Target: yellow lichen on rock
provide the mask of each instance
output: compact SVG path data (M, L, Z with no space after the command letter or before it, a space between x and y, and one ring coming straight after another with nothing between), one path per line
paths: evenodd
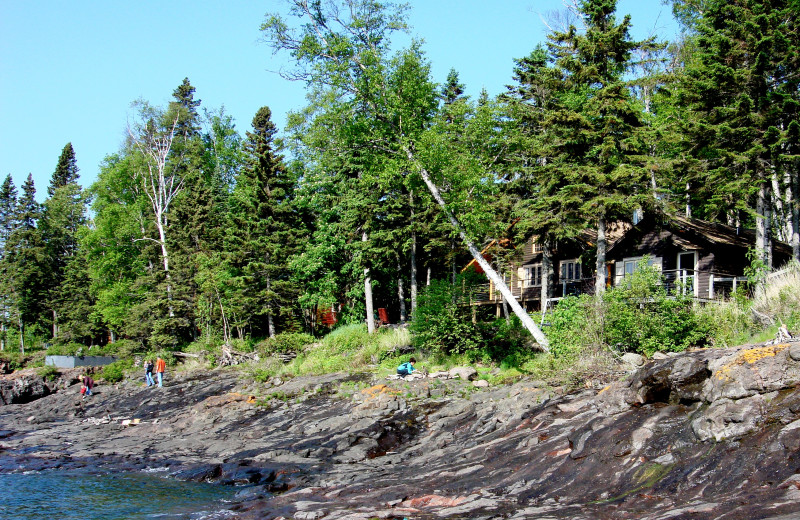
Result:
M747 364L751 365L762 359L774 356L790 346L787 344L779 344L749 349L740 352L733 361L729 362L718 370L717 375L718 380L731 379L730 371L735 367Z
M387 394L392 395L397 395L401 393L400 391L395 389L391 388L384 384L379 384L362 390L361 393L365 395L367 399L377 398L381 395Z

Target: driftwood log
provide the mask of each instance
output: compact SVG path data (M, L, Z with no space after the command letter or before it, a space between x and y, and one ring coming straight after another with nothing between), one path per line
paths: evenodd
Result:
M218 361L219 366L229 366L236 365L252 361L259 361L259 356L257 352L242 353L234 350L228 345L223 345L221 352L221 355Z

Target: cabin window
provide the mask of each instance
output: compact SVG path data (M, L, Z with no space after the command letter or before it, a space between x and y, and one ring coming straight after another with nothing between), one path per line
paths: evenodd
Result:
M683 294L684 293L698 294L696 281L696 261L697 259L696 252L692 251L693 252L684 252L678 253L677 262L678 269L677 278L681 285Z
M543 249L542 245L541 244L537 242L533 242L532 245L532 254L537 254L542 253Z
M569 260L565 260L560 262L560 280L565 281L576 280L580 280L581 274L580 263L578 259L573 259Z
M542 282L542 268L540 263L525 267L524 275L525 274L523 287L532 287L541 286Z

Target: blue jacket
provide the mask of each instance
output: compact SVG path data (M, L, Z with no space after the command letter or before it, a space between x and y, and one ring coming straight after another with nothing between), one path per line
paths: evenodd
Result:
M405 362L398 366L397 370L399 371L404 370L409 373L412 373L415 369L413 365L409 362Z

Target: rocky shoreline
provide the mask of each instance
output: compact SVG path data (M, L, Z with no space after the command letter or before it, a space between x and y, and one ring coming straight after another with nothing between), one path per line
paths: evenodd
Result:
M242 486L231 509L236 518L293 519L457 518L492 519L790 519L800 513L800 342L693 351L651 362L613 385L564 394L527 380L503 387L478 388L463 379L372 380L368 377L339 374L294 379L266 389L230 370L183 372L162 389L146 388L138 380L96 387L96 395L82 401L76 384L78 373L64 372L57 381L44 382L33 371L19 372L0 378L0 472L57 468L113 472L163 468L176 478Z

